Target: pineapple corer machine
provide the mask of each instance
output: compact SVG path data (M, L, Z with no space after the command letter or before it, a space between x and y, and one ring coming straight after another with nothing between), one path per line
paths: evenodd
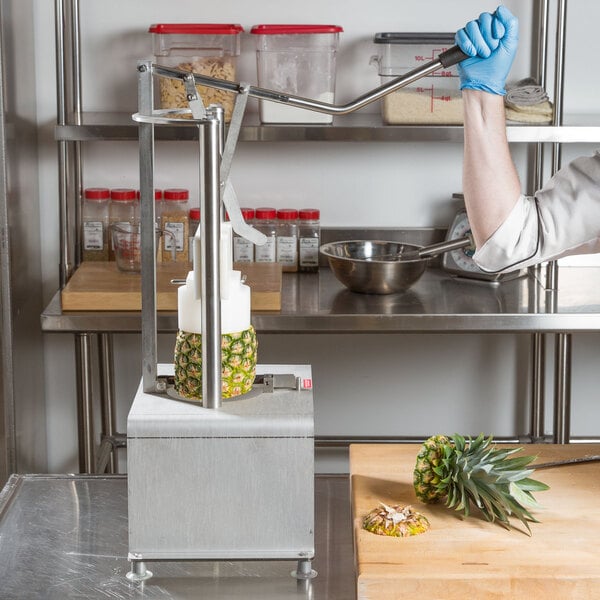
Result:
M128 497L130 581L142 581L152 576L145 563L164 560L295 560L298 567L291 573L300 580L309 580L317 574L312 568L314 553L314 424L311 368L306 365L257 365L251 390L233 399L222 401L221 343L223 330L241 330L250 324L250 292L231 265L231 229L257 244L264 243L263 235L245 223L228 176L248 96L330 114L348 114L440 68L447 67L466 57L455 46L436 59L345 105L338 106L143 62L138 63L139 112L132 117L139 123L142 291L142 379L128 415L127 430ZM157 363L155 210L154 195L154 127L163 125L197 127L199 143L199 181L201 224L194 238L193 269L178 293L179 330L195 327L201 337L201 402L188 401L177 394L174 375L176 366ZM154 76L176 79L184 84L190 109L154 110ZM231 122L225 140L223 110L220 106L204 107L196 92L197 84L237 93ZM225 207L232 224L222 222Z

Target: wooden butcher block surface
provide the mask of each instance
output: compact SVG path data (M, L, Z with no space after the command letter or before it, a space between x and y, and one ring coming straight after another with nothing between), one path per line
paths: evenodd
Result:
M600 599L600 462L580 464L536 471L533 477L550 485L550 490L537 493L536 498L544 507L534 513L540 523L531 523L532 537L528 536L519 522L509 531L478 516L466 518L442 505L425 505L415 498L412 481L415 460L420 446L413 444L371 444L350 446L351 494L356 562L358 600L424 599L465 600L525 599L530 600L585 600ZM362 529L362 517L380 503L410 505L427 516L432 527L426 533L408 538L391 538L373 534ZM538 455L537 463L600 453L600 444L553 445L549 444L531 445L525 444L522 453Z
M141 309L141 278L139 273L129 273L118 271L115 262L83 262L75 272L61 293L62 310L67 311L124 311ZM246 276L246 282L251 289L251 300L252 310L281 310L281 288L282 282L281 265L274 263L236 263L235 268ZM171 283L171 279L184 279L191 266L187 263L177 262L157 263L157 309L161 311L177 311L177 286Z

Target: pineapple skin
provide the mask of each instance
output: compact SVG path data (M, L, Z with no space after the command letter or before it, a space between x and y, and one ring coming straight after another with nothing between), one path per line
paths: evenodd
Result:
M222 398L227 399L247 393L251 390L255 377L256 371L258 342L255 330L252 326L240 332L223 334L221 338ZM176 339L174 356L175 378L175 391L184 398L198 401L202 400L202 335L197 333L191 333L179 330Z

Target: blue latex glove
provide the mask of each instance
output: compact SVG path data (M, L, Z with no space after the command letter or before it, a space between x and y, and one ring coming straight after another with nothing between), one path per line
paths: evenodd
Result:
M494 13L482 13L477 20L471 21L456 33L455 41L464 53L471 57L459 63L458 68L461 89L474 89L505 96L505 83L516 53L518 42L518 20L505 6L499 6Z

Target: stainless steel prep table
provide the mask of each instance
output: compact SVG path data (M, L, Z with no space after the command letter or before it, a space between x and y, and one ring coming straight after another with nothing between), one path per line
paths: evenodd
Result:
M51 600L86 599L168 598L177 599L194 598L213 599L257 598L261 600L295 598L339 600L350 600L355 597L355 583L348 478L344 476L317 476L315 480L316 536L316 555L313 565L319 574L313 581L299 582L289 574L296 564L292 561L219 562L158 562L148 563L155 576L143 584L132 584L124 577L130 567L127 558L127 481L125 476L54 475L13 475L0 494L0 599L5 600L41 598Z
M556 370L554 442L561 443L569 442L571 332L600 332L600 267L561 267L558 291L546 291L541 280L544 271L532 269L526 276L496 285L452 277L437 268L428 269L420 280L405 293L385 296L357 294L349 291L336 279L328 268L321 268L319 273L284 273L281 311L253 312L252 321L258 333L531 333L561 333L560 362ZM79 451L80 472L94 472L96 451L93 422L92 365L92 337L98 335L101 397L103 420L102 434L111 437L115 432L111 420L114 413L114 394L112 390L112 333L139 333L141 326L140 312L62 312L58 291L40 317L43 331L75 334L78 364ZM158 312L157 329L162 332L175 332L177 327L177 313ZM531 438L538 441L543 414L533 407ZM358 239L353 231L344 231L349 239ZM432 236L423 243L439 240ZM395 230L395 236L406 234Z

